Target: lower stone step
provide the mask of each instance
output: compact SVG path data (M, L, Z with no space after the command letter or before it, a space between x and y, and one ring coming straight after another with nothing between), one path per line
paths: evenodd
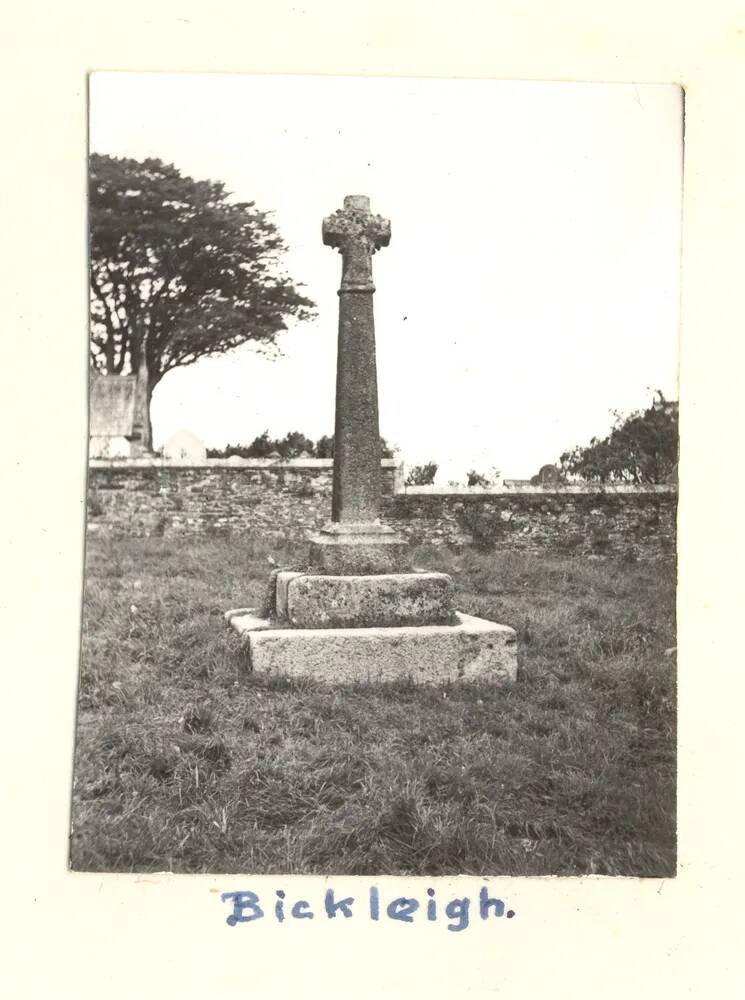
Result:
M517 676L516 633L512 628L456 612L456 624L412 627L307 629L277 628L250 609L240 609L225 614L231 626L244 640L251 670L269 676L303 677L334 684L373 683L408 680L416 684L437 684L457 682L480 682L503 684L514 682Z

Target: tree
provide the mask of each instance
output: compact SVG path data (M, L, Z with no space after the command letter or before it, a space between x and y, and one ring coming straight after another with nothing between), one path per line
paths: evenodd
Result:
M433 484L438 468L438 464L432 461L422 465L413 466L409 471L406 478L406 485L412 485L416 486Z
M178 169L157 159L136 160L93 154L90 159L90 200L91 354L94 369L105 374L136 374L146 400L146 447L151 447L150 401L155 387L169 370L250 342L260 350L270 350L290 317L303 321L313 315L314 304L297 290L279 263L285 247L273 222L251 202L232 202L222 182L198 181L181 175Z
M244 458L266 458L274 452L284 459L295 458L306 452L310 457L333 459L334 437L325 435L315 443L297 430L288 432L284 438L270 439L268 429L247 445L228 445L222 449L207 449L207 455L211 458L228 458L235 455ZM394 451L381 436L381 457L390 458L394 456Z
M678 457L678 403L666 400L658 389L649 408L623 416L614 410L615 422L609 435L601 440L593 437L588 446L577 446L561 455L560 466L563 473L573 478L590 482L646 484L664 483L676 474Z
M316 443L314 453L315 457L322 458L334 458L334 435L323 435ZM381 458L393 458L395 453L394 447L388 444L384 437L380 436L380 450Z
M315 453L318 458L333 458L334 444L334 435L324 435L316 442Z
M243 458L266 458L275 453L280 455L283 459L296 458L305 453L313 457L315 447L313 442L298 431L289 431L283 439L271 439L267 430L255 438L249 446L228 444L224 449L207 449L207 455L211 458L228 458L232 456L237 456Z

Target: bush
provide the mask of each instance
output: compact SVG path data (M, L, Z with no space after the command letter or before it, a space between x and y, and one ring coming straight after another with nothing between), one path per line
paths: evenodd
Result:
M431 461L423 465L418 465L414 466L410 469L406 478L406 485L420 486L433 484L438 468L438 464Z
M461 527L472 536L474 546L481 551L491 551L503 533L503 525L498 512L487 512L474 508L466 507L461 514L459 519Z
M471 469L467 474L467 486L471 487L475 486L486 487L492 485L491 480L486 476Z

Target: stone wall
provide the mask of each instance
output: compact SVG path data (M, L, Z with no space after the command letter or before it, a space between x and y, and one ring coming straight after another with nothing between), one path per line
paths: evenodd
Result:
M199 465L152 459L143 459L124 462L93 460L89 463L88 492L88 525L91 532L107 531L138 536L187 533L246 532L303 539L309 531L319 528L330 516L332 477L332 460L315 459L280 462L268 460L207 460ZM392 494L398 469L394 460L383 460L383 494Z
M645 559L675 549L676 487L536 487L439 490L433 487L404 488L401 468L392 460L383 460L383 517L417 543L482 546L531 551L629 554ZM278 462L267 460L209 460L198 465L147 459L127 461L91 461L88 482L88 531L141 536L198 533L247 533L301 540L324 523L330 516L332 461L317 459Z
M407 534L411 541L454 545L473 544L479 548L497 548L537 552L550 551L565 553L633 555L637 558L650 558L675 550L677 493L674 488L662 487L648 490L587 490L524 488L497 492L399 495L386 499L385 514L387 522Z

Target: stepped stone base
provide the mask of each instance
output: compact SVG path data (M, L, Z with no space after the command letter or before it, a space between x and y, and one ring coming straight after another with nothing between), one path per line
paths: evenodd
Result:
M446 624L455 624L453 580L445 574L421 572L416 573L355 576L333 576L281 571L275 577L274 615L279 623L295 628L383 627Z
M417 684L434 684L475 681L502 684L515 681L517 673L516 635L513 629L481 619L456 613L457 624L413 627L308 629L278 628L273 621L259 618L250 608L226 612L225 618L244 641L251 670L263 674L298 678L305 677L328 683L385 682L408 679Z

